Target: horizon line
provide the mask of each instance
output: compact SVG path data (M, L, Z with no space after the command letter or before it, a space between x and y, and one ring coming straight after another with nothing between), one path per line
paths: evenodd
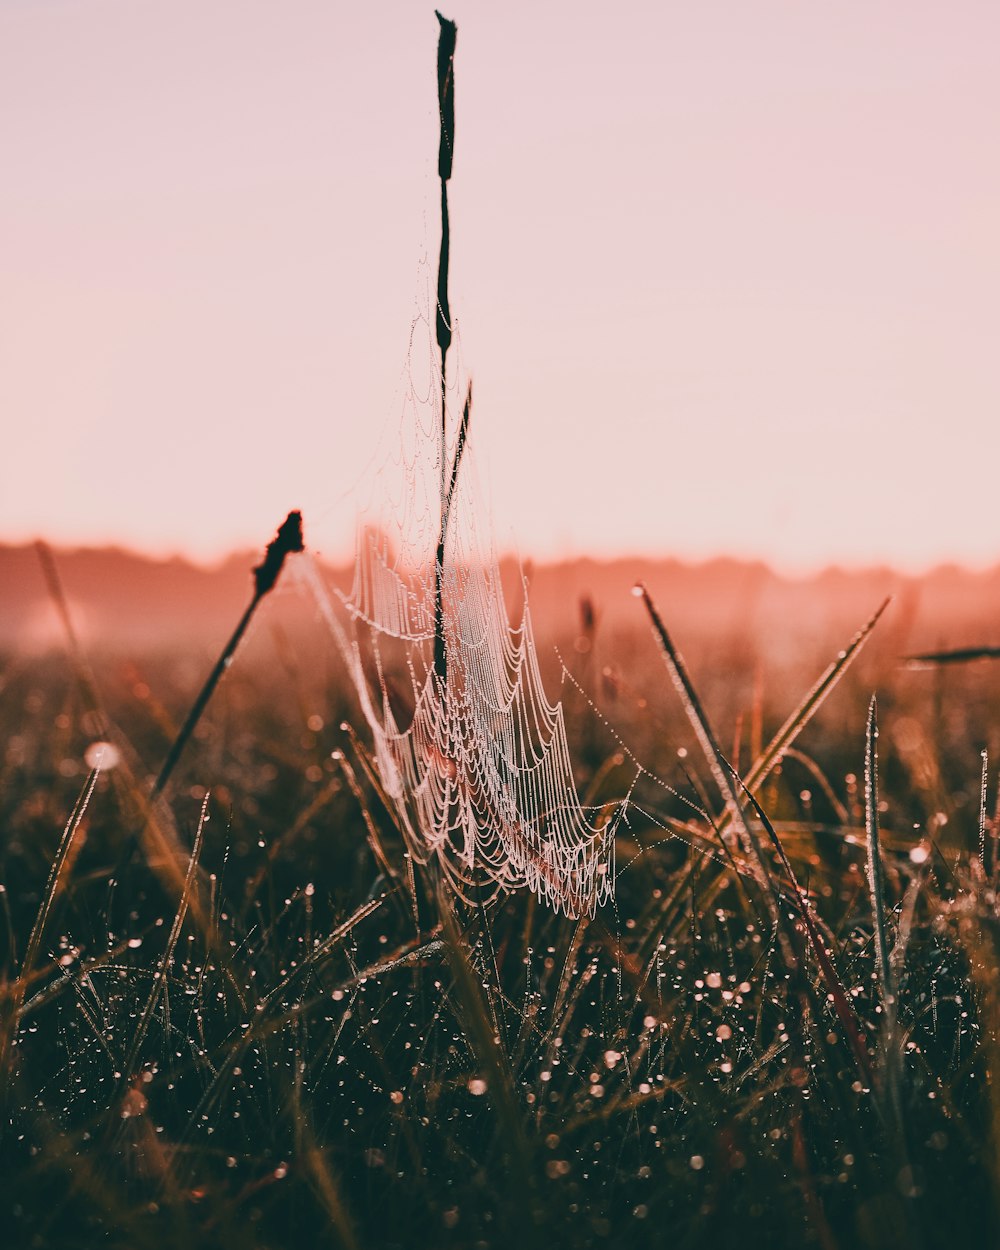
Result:
M845 557L820 559L810 563L783 561L760 555L722 550L709 554L678 550L655 553L628 549L613 553L590 554L570 551L560 555L549 553L533 555L512 549L497 552L498 563L516 562L526 569L551 569L587 563L602 566L614 566L633 562L639 565L679 565L693 570L720 563L762 569L783 581L811 581L834 574L853 576L887 574L908 580L922 580L944 572L960 572L974 577L1000 571L1000 554L988 561L964 559L960 557L937 557L918 564L911 561L896 561L888 557L864 559ZM159 565L180 563L207 573L217 572L237 560L260 557L268 541L233 545L220 552L204 555L178 545L145 545L120 539L68 541L37 535L20 539L0 538L0 551L27 550L43 543L57 554L117 555ZM342 570L352 567L355 557L352 551L337 556L307 543L305 550L332 569Z

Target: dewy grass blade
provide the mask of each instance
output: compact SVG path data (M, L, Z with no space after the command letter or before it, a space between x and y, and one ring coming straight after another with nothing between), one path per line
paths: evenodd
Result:
M988 750L984 748L981 752L981 758L982 764L980 790L980 804L978 834L978 850L980 866L985 870L986 859L987 800L988 796Z
M867 874L872 906L876 965L882 1003L882 1041L880 1061L877 1073L882 1117L888 1129L900 1176L911 1174L903 1104L901 1040L897 1026L898 998L896 974L903 957L902 948L890 955L885 899L885 886L879 825L877 700L874 693L870 702L866 728L865 795L867 850ZM909 1243L919 1245L919 1228L910 1205L904 1208ZM904 1197L912 1199L912 1195L904 1191Z
M867 868L874 927L876 966L887 1025L894 1018L896 1001L889 955L884 895L885 891L879 831L877 762L877 701L873 694L869 708L866 735L865 781L867 853Z
M183 889L165 949L157 971L154 975L153 986L131 1042L121 1076L122 1083L127 1083L133 1075L133 1068L152 1019L156 1004L163 990L183 924L187 914L202 846L204 827L208 817L209 794L205 794L203 801Z
M778 932L784 947L786 938L781 933L773 883L763 858L757 838L744 820L740 801L731 779L729 766L688 673L683 658L675 646L645 586L640 584L638 589L651 620L669 671L726 807L726 813L737 830L737 843L749 859L753 874L764 897L772 928ZM732 867L736 869L733 840L726 838L725 818L717 823L719 839Z
M677 649L646 587L640 584L637 588L653 624L654 631L661 646L668 669L726 807L727 812L741 834L746 834L739 801L733 786L720 762L723 757L715 735L688 673L683 658Z
M61 883L63 871L74 839L88 807L100 772L98 767L90 773L64 829L49 875L41 903L28 941L19 979L23 981L29 976L34 964L48 917Z
M19 973L6 1000L0 1024L0 1077L6 1079L21 1010L50 913L61 884L71 848L92 796L100 771L98 767L89 774L63 831L28 941Z

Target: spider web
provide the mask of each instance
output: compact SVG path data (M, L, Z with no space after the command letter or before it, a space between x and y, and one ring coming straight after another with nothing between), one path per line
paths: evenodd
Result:
M515 618L509 616L497 555L488 529L480 533L481 507L472 453L462 428L462 408L469 403L457 331L452 356L459 364L445 391L445 421L441 419L442 374L435 350L428 270L424 265L424 307L413 321L401 392L401 417L395 441L374 479L375 491L359 522L353 588L341 601L347 625L329 615L373 739L377 770L412 855L421 864L435 859L457 893L468 899L492 884L495 893L525 886L567 916L590 914L613 895L614 838L625 804L585 811L575 786L562 702L549 702L541 678L524 577ZM439 571L442 511L447 517Z

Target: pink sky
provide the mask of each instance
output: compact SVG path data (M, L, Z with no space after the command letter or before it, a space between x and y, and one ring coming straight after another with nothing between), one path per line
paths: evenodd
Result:
M475 439L501 545L537 558L625 553L760 556L788 569L889 560L916 569L946 558L981 564L1000 558L997 483L1000 401L1000 7L993 3L784 2L456 4L446 11L459 23L451 297L476 388ZM260 546L290 507L302 507L310 540L333 557L353 542L355 490L377 445L393 427L421 258L437 255L435 22L431 5L244 0L11 0L0 8L0 360L0 541L110 542L212 558L235 545Z

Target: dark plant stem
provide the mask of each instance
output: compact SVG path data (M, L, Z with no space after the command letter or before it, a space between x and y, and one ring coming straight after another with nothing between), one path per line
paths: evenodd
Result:
M165 790L176 766L220 679L228 668L260 602L274 587L288 554L303 551L301 512L291 511L266 550L264 560L253 569L254 591L251 600L200 691L171 747L155 781L149 799L150 806L155 804ZM138 844L135 834L128 837L112 875L112 882L119 878L132 859Z
M444 636L443 611L443 573L447 532L460 464L467 439L472 400L471 381L468 390L458 437L455 456L449 480L443 495L442 512L435 564L435 671L440 679L443 693L447 674L447 655Z
M443 698L446 687L447 665L443 607L443 577L448 518L451 500L463 447L471 398L467 401L463 427L450 476L447 465L447 355L452 339L451 318L448 294L448 279L450 248L450 227L447 186L452 171L454 140L454 60L457 32L456 24L435 11L440 27L437 57L437 77L440 123L439 158L439 175L441 187L441 235L437 289L436 338L440 353L441 391L440 494L441 519L435 563L434 636L433 664Z
M910 665L916 667L923 665L930 666L940 666L973 662L1000 658L1000 647L984 646L939 651L916 654L905 657L905 661Z
M163 792L185 747L204 711L218 682L229 665L256 609L260 599L255 595L248 606L191 708L166 757L151 791L151 799L155 801Z
M293 510L288 516L267 548L264 560L254 570L255 589L251 600L198 695L162 766L152 789L151 797L154 802L163 792L220 679L231 663L238 647L261 600L273 589L288 554L303 551L301 513Z

